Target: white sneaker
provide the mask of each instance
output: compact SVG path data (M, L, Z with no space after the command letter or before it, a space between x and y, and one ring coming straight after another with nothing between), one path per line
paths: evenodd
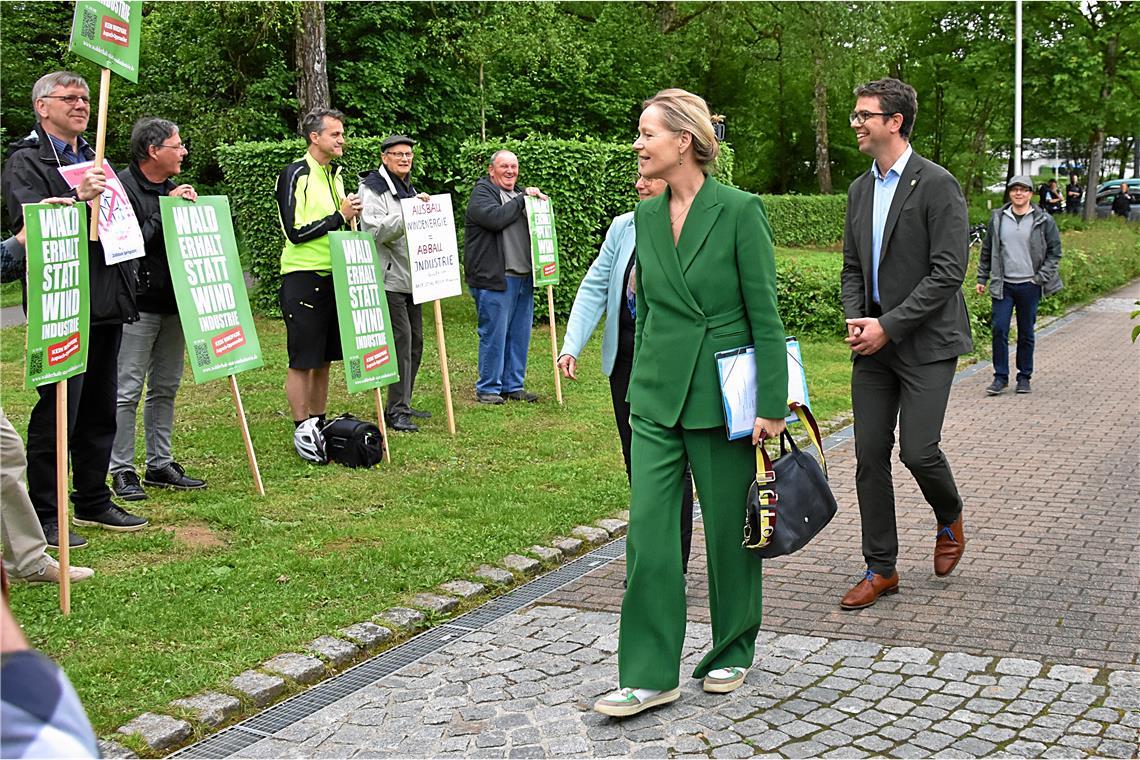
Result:
M34 585L54 583L58 584L60 580L60 568L58 562L53 558L47 555L47 563L37 572L27 576L19 576L14 579ZM81 582L90 578L94 575L94 569L80 566L69 566L69 580L74 583Z
M598 699L595 703L593 708L596 712L613 717L628 717L654 707L670 703L677 700L681 694L678 687L667 691L644 689L623 688Z
M740 687L743 683L748 671L746 668L730 667L710 670L704 678L702 684L703 691L711 693L729 693Z

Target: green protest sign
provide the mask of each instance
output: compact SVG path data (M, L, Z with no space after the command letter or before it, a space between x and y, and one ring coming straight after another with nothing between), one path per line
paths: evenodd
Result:
M328 234L346 380L349 392L381 387L396 382L399 378L394 341L390 328L388 304L384 291L382 272L373 237L367 232L341 232Z
M141 2L122 0L76 0L75 8L69 44L70 51L133 82L138 83L139 54L141 27Z
M559 268L556 231L552 203L549 199L543 200L533 196L526 196L525 201L531 240L531 246L534 286L553 285L559 283Z
M85 208L81 205L63 206L44 204L28 204L23 207L27 233L27 336L26 387L32 388L60 381L84 372L86 368L90 318L88 249Z
M196 202L167 196L160 199L163 228L171 277L195 382L201 383L262 366L263 360L250 308L231 218L227 196L200 196Z

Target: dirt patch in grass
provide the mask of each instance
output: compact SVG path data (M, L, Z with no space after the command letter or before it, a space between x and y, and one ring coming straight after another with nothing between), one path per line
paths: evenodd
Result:
M207 526L199 523L191 523L185 525L172 528L174 542L176 546L194 551L217 548L225 546L225 542L211 529Z

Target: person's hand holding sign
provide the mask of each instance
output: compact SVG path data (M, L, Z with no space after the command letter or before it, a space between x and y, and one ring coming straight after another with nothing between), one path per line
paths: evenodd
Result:
M422 192L415 196L419 200L425 203L431 201L431 196L427 193L422 193Z
M525 194L531 196L537 197L541 200L547 200L548 196L540 191L540 189L536 187L527 187L525 190Z
M90 201L100 196L106 187L106 174L102 167L92 167L85 172L81 181L76 190L77 197L81 201ZM50 199L43 202L51 202Z
M171 197L177 197L189 201L194 202L198 199L198 194L192 186L188 184L183 184L176 187L167 194Z
M340 204L340 212L345 221L348 222L358 217L361 212L363 204L357 193L349 193Z
M75 199L64 197L48 197L39 202L45 204L64 205L69 206L74 205ZM16 233L15 238L21 246L26 246L26 224Z

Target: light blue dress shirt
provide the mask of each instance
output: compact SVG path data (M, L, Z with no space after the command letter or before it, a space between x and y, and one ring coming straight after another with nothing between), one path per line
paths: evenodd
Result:
M885 224L901 174L913 152L913 148L909 146L885 174L881 174L877 162L873 162L872 169L875 180L873 215L872 270L872 299L876 304L880 303L878 279L878 274Z

